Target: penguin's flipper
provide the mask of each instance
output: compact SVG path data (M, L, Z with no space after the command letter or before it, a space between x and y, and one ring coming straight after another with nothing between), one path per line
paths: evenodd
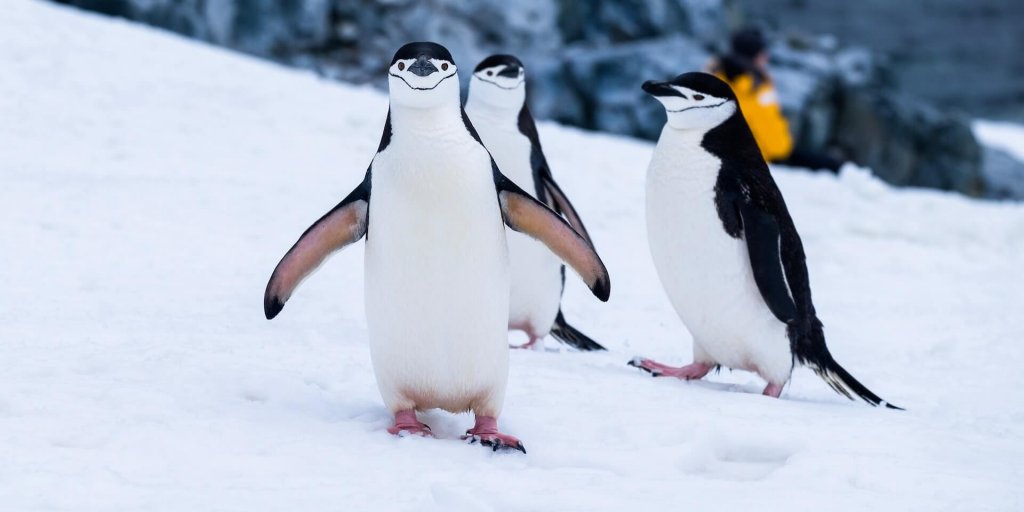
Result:
M370 180L368 172L365 180L341 202L307 229L277 265L267 285L264 298L264 310L267 319L273 319L283 308L285 303L298 285L322 263L332 253L362 238L367 231L368 211L370 195Z
M599 351L607 349L575 328L566 321L562 312L559 309L553 325L550 331L551 335L563 343L579 350L584 351Z
M795 300L809 305L810 296L801 248L796 255L789 255L789 266L795 272L787 274L785 268L787 264L782 253L784 247L791 244L799 247L799 239L783 240L778 219L751 202L740 199L736 204L742 223L742 232L747 245L753 276L763 299L776 318L786 324L794 356L802 363L807 365L838 393L852 399L856 396L872 405L896 409L902 409L885 401L871 391L835 361L827 348L822 325L813 312L813 306L798 313ZM791 287L787 275L798 277L805 286Z
M594 294L602 301L607 301L610 293L610 279L606 268L591 244L582 237L558 214L532 197L499 172L495 166L495 182L503 220L508 227L516 231L524 233L540 241L577 272Z
M780 230L777 219L769 213L746 201L739 200L737 205L742 223L742 230L747 247L754 279L763 299L776 318L783 322L787 323L796 317L796 308L793 295L786 280L781 253Z
M538 196L554 210L565 216L571 226L589 243L594 244L574 207L554 180L552 173L541 148L541 144L535 122L525 101L518 117L518 126L520 130L530 141L532 148L530 159L535 181L538 188ZM546 192L549 198L543 198L542 192Z
M541 175L541 181L545 190L552 199L554 206L554 210L564 215L570 225L589 243L593 246L593 242L588 233L580 217L572 204L567 197L554 180L549 171Z

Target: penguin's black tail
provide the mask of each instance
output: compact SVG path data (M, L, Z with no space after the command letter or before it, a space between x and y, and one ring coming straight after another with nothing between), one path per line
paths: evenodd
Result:
M567 323L562 312L559 310L551 330L550 334L563 343L567 345L582 351L594 351L605 350L607 349Z
M811 369L818 375L833 389L838 393L852 400L859 398L874 406L883 406L890 409L900 410L904 409L882 399L857 380L834 359L826 347L822 324L814 317L810 322L804 325L803 336L794 332L794 325L790 325L790 335L794 351L800 361Z
M808 363L808 366L824 380L834 390L852 400L856 399L853 395L875 406L884 406L890 409L902 410L904 409L882 399L857 380L847 371L833 359L830 356L825 364Z

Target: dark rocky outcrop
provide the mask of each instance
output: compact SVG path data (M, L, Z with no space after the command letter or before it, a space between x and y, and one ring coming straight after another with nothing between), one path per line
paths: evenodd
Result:
M707 61L710 55L690 39L682 36L664 38L612 45L575 45L567 47L551 65L534 74L531 102L538 116L578 126L653 139L657 139L664 121L663 107L643 93L639 85L644 79L673 77L683 69L700 69ZM546 91L567 91L569 98L546 98Z
M1024 115L1024 38L1024 3L1016 0L875 0L841 1L784 0L736 0L748 18L769 24L783 32L831 34L843 41L855 41L890 59L893 76L904 90L933 104L965 110L975 115L1004 115L1007 109L1017 109L1017 116Z
M941 110L892 87L890 71L875 55L861 48L837 47L830 38L803 39L790 38L777 43L773 49L776 82L784 108L799 146L808 149L828 152L870 168L882 179L892 184L955 190L971 196L988 196L989 192L982 170L982 152L969 126L969 119L959 114Z
M470 3L459 0L289 0L56 0L173 30L185 35L291 65L313 69L326 76L352 82L385 86L384 73L394 49L410 40L435 40L448 46L466 74L475 62L493 52L514 52L527 63L531 84L531 102L535 115L580 127L656 139L665 118L660 106L642 93L638 85L645 79L664 78L702 67L741 19L734 0L613 0L595 3L563 0L484 0ZM982 172L982 153L965 118L918 100L895 86L891 63L867 49L841 46L832 37L780 37L773 47L773 72L787 116L800 147L830 152L872 168L880 177L893 184L935 187L977 196L1011 195L1020 189L991 183L992 173Z

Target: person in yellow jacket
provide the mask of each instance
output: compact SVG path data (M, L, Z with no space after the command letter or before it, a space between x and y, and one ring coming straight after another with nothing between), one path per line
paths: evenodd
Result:
M842 164L828 155L794 149L794 142L787 122L783 114L774 85L767 70L769 57L766 38L758 28L748 28L736 32L731 39L731 52L715 60L709 65L710 71L732 87L744 116L757 142L766 161L814 169L827 169L836 173Z

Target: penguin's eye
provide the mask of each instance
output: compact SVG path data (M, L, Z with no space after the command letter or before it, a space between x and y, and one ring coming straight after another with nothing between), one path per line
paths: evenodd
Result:
M487 76L493 76L493 71L489 70L486 72Z
M694 100L699 101L703 100L705 98L704 96L699 94L695 94L693 97Z
M399 62L398 65L398 69L401 71L405 69L405 65L403 62Z
M442 63L441 68L442 70L446 71L449 67L450 66L446 63Z

